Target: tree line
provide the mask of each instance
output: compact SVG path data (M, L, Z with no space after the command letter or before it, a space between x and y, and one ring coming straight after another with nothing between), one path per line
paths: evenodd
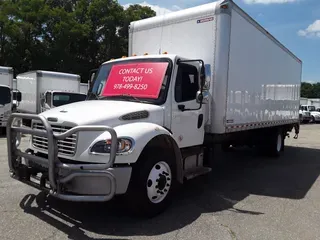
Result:
M308 98L320 98L320 82L314 83L312 83L302 82L301 87L301 97Z
M24 72L34 70L47 70L79 74L85 83L88 79L90 70L98 67L101 63L110 59L120 57L127 54L128 38L128 27L131 21L152 17L157 14L150 8L138 5L132 5L125 10L116 0L0 0L0 65L14 67L15 75Z

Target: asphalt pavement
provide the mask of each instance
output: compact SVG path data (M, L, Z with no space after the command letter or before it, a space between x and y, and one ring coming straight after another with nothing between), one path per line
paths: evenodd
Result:
M262 157L255 151L244 149L238 150L228 153L222 153L218 150L215 155L217 162L216 167L210 175L191 180L178 191L170 208L164 213L152 219L139 219L129 215L124 209L123 203L115 200L108 203L92 203L88 204L65 202L49 197L30 187L9 178L5 137L0 137L0 235L2 240L69 239L136 239L191 240L210 239L219 240L240 239L247 240L296 239L311 240L320 239L320 184L319 180L320 168L320 124L302 125L298 140L291 138L287 139L284 155L277 159ZM23 146L27 145L27 138L23 139Z

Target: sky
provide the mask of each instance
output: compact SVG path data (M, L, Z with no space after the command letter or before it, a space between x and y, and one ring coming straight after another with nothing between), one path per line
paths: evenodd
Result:
M303 63L302 81L311 83L320 82L320 0L233 0L238 5L253 18L296 55ZM140 4L144 6L149 6L159 15L165 14L170 12L192 7L203 4L216 1L204 0L118 0L125 8L131 4Z

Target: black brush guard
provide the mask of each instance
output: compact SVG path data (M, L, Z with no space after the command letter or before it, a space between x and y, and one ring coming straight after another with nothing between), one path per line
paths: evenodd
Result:
M49 191L49 194L60 199L69 201L100 202L107 201L114 197L116 189L116 180L113 174L107 171L107 169L113 166L116 157L117 147L117 134L113 128L106 126L77 126L63 133L58 134L54 133L51 126L45 117L33 114L29 114L13 113L8 120L7 125L7 140L8 162L11 177L24 183L39 189ZM108 162L103 164L66 164L59 161L58 156L58 145L56 141L61 140L81 131L106 131L110 133L111 137L111 141L110 158ZM60 190L60 185L65 183L77 177L92 177L101 177L109 179L111 184L109 194L105 195L82 195L66 194ZM17 148L17 137L19 133L22 134L29 134L47 138L48 140L48 158L45 158L23 152ZM29 167L21 163L22 158L29 160L42 166L46 166L50 187L49 189L45 187L45 184L38 184L31 181L30 178L22 179L19 173L24 169ZM41 121L45 129L46 130L37 130L23 126L12 126L15 119L22 122L22 119ZM68 175L62 177L58 174L59 170L70 170Z

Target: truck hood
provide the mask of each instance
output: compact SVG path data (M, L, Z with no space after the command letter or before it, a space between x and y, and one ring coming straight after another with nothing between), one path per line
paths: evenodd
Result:
M48 110L40 114L52 122L55 122L59 124L68 123L74 125L106 125L112 127L114 127L118 125L136 121L145 121L157 124L162 125L164 120L164 109L160 106L149 104L134 102L122 101L100 100L89 100L65 105ZM133 120L132 116L136 117Z

